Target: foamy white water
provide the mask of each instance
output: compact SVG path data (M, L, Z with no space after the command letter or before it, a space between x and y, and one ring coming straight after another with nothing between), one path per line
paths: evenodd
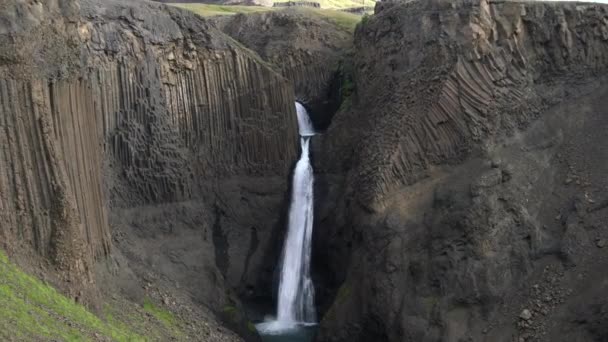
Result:
M309 147L311 136L315 134L311 121L305 108L300 104L296 102L298 121L301 138L301 156L294 169L291 199L288 222L288 231L283 248L276 320L258 324L257 328L260 332L268 334L280 334L295 329L300 325L316 324L316 313L314 305L314 288L310 275L310 268L313 220L313 186L314 178L313 171L309 156Z
M311 136L315 135L315 131L311 120L307 111L303 105L298 102L295 103L296 108L297 116L299 131L300 136L304 137L307 136Z

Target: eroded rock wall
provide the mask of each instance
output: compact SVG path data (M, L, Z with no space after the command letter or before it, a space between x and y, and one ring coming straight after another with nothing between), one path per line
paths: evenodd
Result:
M307 106L317 126L324 130L329 124L333 115L341 103L340 88L342 80L340 69L352 46L352 34L349 29L314 11L289 9L285 10L234 16L230 18L221 18L216 20L223 31L255 52L272 65L286 78L292 82L296 98Z
M341 110L315 150L317 158L319 206L315 229L316 267L327 268L328 280L341 284L321 324L319 341L510 341L514 339L538 341L600 340L604 337L594 327L603 320L602 314L587 312L588 321L573 323L577 302L601 301L593 295L605 277L590 271L589 276L576 277L605 263L605 252L593 245L607 234L605 225L596 223L606 219L606 211L590 209L603 196L606 140L600 135L606 124L605 102L608 43L605 36L607 11L606 5L470 1L411 1L379 4L375 15L357 29L354 76L356 91L351 107ZM532 314L530 318L519 317L525 308Z
M179 280L192 287L208 286L196 300L219 310L226 305L226 289L238 288L245 274L254 284L260 277L261 260L274 250L272 235L279 219L290 167L296 157L298 140L293 91L288 81L201 18L177 9L146 1L108 1L41 3L17 1L2 5L0 39L9 45L2 47L0 91L0 234L4 248L22 254L29 246L44 258L62 253L56 260L57 266L67 260L68 268L87 275L86 284L95 282L90 272L94 260L102 261L111 254L113 245L124 251L145 240L137 236L137 228L148 222L159 222L155 212L179 211L181 201L204 212L189 211L184 214L189 236L199 236L200 244L180 240L179 252L163 248L152 250L145 243L129 261L133 270L145 273L154 268L152 253L177 264L195 265ZM210 243L212 224L221 213L237 223L215 227L227 238L219 253L205 254L204 260L192 260L193 251ZM231 215L247 201L258 201L260 209L274 216ZM247 245L244 253L234 248L241 243L249 244L252 229L259 229L265 240ZM159 224L150 224L148 235L180 233ZM202 284L191 281L202 274L219 278L231 274L227 283L221 279ZM133 220L129 213L135 209L166 205L162 211L142 209L145 217ZM220 274L216 261L223 252L230 260ZM260 180L266 177L276 184L268 195ZM200 215L210 218L209 226L196 227Z
M467 2L460 4L438 1L424 2L414 1L408 4L382 4L380 12L357 31L355 66L358 108L352 115L345 115L331 129L337 134L329 134L327 146L364 151L357 157L357 176L364 187L359 191L366 204L372 202L397 184L411 183L423 176L430 166L459 160L487 138L502 132L510 132L537 117L539 112L558 101L551 93L551 82L565 82L592 77L605 71L607 65L605 7L601 5L583 6L509 3ZM331 167L339 168L334 162Z

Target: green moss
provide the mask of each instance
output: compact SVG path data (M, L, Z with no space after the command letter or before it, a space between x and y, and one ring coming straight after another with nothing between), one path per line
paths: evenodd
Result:
M376 0L313 0L314 2L318 2L322 9L344 9L356 7L372 7L376 4ZM274 0L274 2L283 2L292 1L294 0Z
M5 254L0 250L0 340L39 341L59 340L64 341L92 341L101 339L122 342L184 340L184 336L175 317L168 311L156 307L148 302L143 311L139 306L127 301L114 300L103 305L101 318L88 311L85 307L64 296L52 287L22 271L9 261ZM148 318L146 312L152 315L156 320Z
M199 15L206 17L222 15L232 15L240 13L251 13L269 11L275 9L270 7L254 6L225 5L207 4L196 4L178 3L172 5L189 10Z
M208 17L224 15L229 15L253 13L271 11L284 10L287 8L277 8L257 6L222 5L208 4L192 4L178 3L172 5L186 9L204 17ZM355 27L361 20L361 16L355 14L337 10L336 9L346 7L328 7L322 6L322 9L303 7L289 8L306 14L323 18L350 32L354 31Z
M436 296L430 296L426 297L421 297L420 300L428 312L431 312L436 305L439 304L440 300L440 298Z
M176 323L176 320L172 313L166 310L155 305L150 299L146 298L144 301L144 310L152 315L160 321L165 323L169 327L174 327Z
M224 314L234 321L235 320L238 318L238 311L236 307L230 305L226 305L222 310Z
M344 284L339 288L335 301L337 303L342 303L349 297L350 297L352 291L350 287L348 284Z
M250 332L255 333L257 330L254 324L250 321L247 322L247 327Z
M344 111L349 110L352 104L352 96L356 89L355 83L353 79L352 65L348 58L340 64L339 68L339 72L341 80L340 91L340 96L341 100L340 111Z
M359 25L364 26L368 23L368 22L370 18L370 15L366 13L362 16L361 20L361 24Z
M126 327L108 323L103 321L85 308L59 293L52 287L19 270L16 266L9 262L6 256L0 250L0 328L0 339L15 338L22 340L43 340L58 339L66 341L88 341L97 334L116 341L144 341L143 337L131 331Z
M315 15L324 19L328 21L349 32L354 32L355 28L360 21L362 17L355 14L337 10L325 9L303 8L298 8L297 10L302 12L306 12L310 15Z

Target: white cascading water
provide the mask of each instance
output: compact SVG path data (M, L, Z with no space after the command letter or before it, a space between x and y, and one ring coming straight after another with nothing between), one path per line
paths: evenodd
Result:
M297 102L295 104L296 108L298 124L299 132L300 136L304 137L311 136L315 135L315 131L311 120L309 115L307 111L303 105Z
M316 314L314 306L314 289L310 275L310 267L313 221L313 184L314 178L309 156L309 146L311 137L315 132L310 119L306 110L301 104L296 102L299 130L301 137L301 156L294 169L291 201L288 222L288 230L283 249L276 320L259 324L257 327L260 332L270 334L292 329L300 325L314 324L316 320Z
M309 158L309 147L310 137L301 137L302 153L294 171L292 194L289 216L289 223L287 237L284 244L277 312L277 320L288 322L315 322L315 315L313 303L314 294L310 277L310 259L313 215L313 173Z

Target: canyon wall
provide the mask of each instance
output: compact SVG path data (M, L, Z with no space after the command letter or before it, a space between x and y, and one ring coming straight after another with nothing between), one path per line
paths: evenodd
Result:
M126 256L134 272L149 272L159 265L148 264L157 254L163 263L189 264L191 268L181 277L198 301L211 304L213 310L221 310L231 289L240 286L245 271L254 283L261 277L260 267L275 248L274 240L291 165L296 158L298 137L293 93L289 82L207 22L187 12L156 3L141 1L123 1L40 2L16 1L1 5L0 37L3 47L0 62L0 233L2 247L12 254L29 254L54 261L54 266L80 280L67 288L93 287L93 263ZM164 230L168 242L182 232L179 219L174 232L158 224L158 220L182 211L190 237L173 251L162 245L152 251L136 230L147 221L152 235ZM249 200L265 214L233 212ZM155 270L161 278L171 277L170 268ZM259 229L261 242L253 241L251 230ZM209 277L227 278L227 282L209 281ZM202 247L211 253L191 255ZM132 217L133 210L149 215ZM201 215L207 218L196 225Z
M341 25L333 18L312 10L290 10L255 13L217 19L218 25L226 33L260 55L263 59L273 65L277 71L293 83L296 98L307 106L318 129L324 129L330 124L332 114L339 108L341 100L340 87L342 80L342 65L352 46L352 33L346 25ZM345 18L344 22L357 19Z
M328 286L335 289L321 325L318 341L599 341L607 337L599 327L606 321L600 312L606 301L596 296L606 278L594 271L606 265L604 246L607 212L598 205L605 198L606 148L606 72L608 65L608 6L596 4L471 1L437 1L379 2L375 15L357 26L354 63L355 92L350 106L343 107L315 148L319 172L314 267L325 272ZM581 308L596 302L598 310Z

